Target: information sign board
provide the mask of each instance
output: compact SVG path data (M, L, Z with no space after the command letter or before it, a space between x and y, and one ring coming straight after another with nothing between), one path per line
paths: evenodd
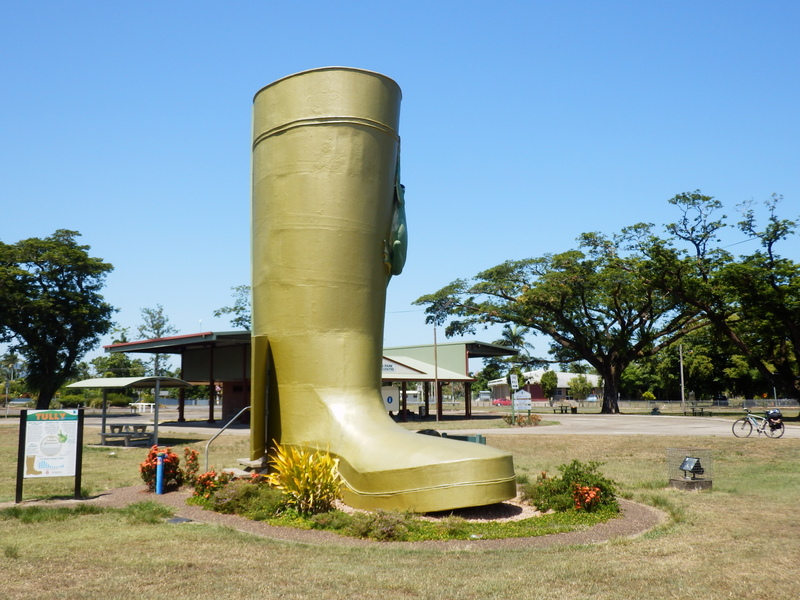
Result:
M83 408L74 410L21 410L20 415L20 424L17 475L17 484L16 501L20 503L22 496L22 480L30 478L55 477L75 477L75 497L79 498L80 490L83 434Z
M76 474L78 427L78 410L29 410L26 417L25 452L25 478L51 477L70 477Z

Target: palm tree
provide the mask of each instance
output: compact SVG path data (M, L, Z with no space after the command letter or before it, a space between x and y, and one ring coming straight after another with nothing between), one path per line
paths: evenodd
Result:
M7 353L0 357L0 376L4 381L4 391L6 404L8 403L10 386L21 374L21 372L24 368L24 363L20 360L19 356L13 353Z
M23 365L18 355L14 353L5 353L0 359L0 373L4 379L11 381L16 380L19 375Z
M494 342L495 344L519 350L527 354L526 349L533 348L532 344L525 341L525 336L530 332L530 328L524 326L505 324L501 333L502 338Z

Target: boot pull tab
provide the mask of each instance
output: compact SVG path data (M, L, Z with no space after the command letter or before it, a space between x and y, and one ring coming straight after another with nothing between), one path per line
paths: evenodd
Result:
M387 267L387 273L389 277L401 274L406 261L408 241L404 194L406 189L400 182L400 152L398 148L395 183L394 189L392 218L389 243L384 242L384 261Z

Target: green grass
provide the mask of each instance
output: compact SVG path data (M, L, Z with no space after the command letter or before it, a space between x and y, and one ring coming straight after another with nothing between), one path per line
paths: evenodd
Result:
M194 523L174 525L142 508L152 523L111 510L23 524L19 518L0 518L0 548L3 552L3 598L10 600L34 599L105 600L158 597L180 600L207 597L254 599L288 598L439 599L608 599L653 598L707 600L723 598L786 600L796 598L796 561L800 551L800 527L796 522L797 491L800 487L800 439L742 440L731 437L589 436L502 436L488 436L488 443L513 453L517 470L533 478L544 469L552 472L571 459L603 461L602 473L619 483L622 496L661 507L671 518L655 531L634 539L620 539L597 545L558 547L516 547L504 550L484 550L478 541L455 542L445 550L409 545L324 545L292 543L263 538L221 527ZM666 487L666 448L709 448L715 461L713 491L687 493ZM136 467L147 450L118 451L118 458L109 458L107 450L87 452L83 482L93 490L139 483ZM0 425L0 498L12 499L16 459L16 428ZM216 466L226 466L246 453L246 437L224 436L225 441L213 450ZM73 480L66 478L46 493L69 495ZM26 484L26 498L38 495L35 489ZM191 442L201 451L205 443Z
M149 447L101 447L93 445L99 443L98 429L87 428L85 432L85 444L83 453L82 492L84 496L92 496L107 490L142 483L137 468L147 455ZM15 493L18 444L18 419L0 420L0 502L14 501ZM223 433L210 447L211 466L223 467L236 466L236 459L249 455L247 436ZM33 478L24 480L23 499L38 498L70 498L74 496L74 478ZM184 447L190 447L204 453L207 439L211 437L188 433L166 433L159 438L160 446L171 446L182 460ZM200 463L202 468L205 460L203 456Z

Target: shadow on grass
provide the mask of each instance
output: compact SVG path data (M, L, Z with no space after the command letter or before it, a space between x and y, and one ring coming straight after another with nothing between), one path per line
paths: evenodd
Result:
M477 414L473 413L469 418L458 414L446 414L441 416L438 422L453 422L474 421L479 422L496 420L502 417L502 413L488 414ZM409 413L404 422L399 415L392 415L393 420L398 423L436 423L437 421L435 414L430 414L426 417L421 417L415 413Z
M159 447L167 446L175 448L192 444L198 444L209 440L204 437L193 436L187 437L181 437L163 436L159 435L158 444ZM129 446L125 446L123 440L114 440L113 442L107 441L106 444L100 445L99 443L86 445L86 450L104 450L120 448L130 448L149 449L150 445L144 442L140 442L134 443Z

